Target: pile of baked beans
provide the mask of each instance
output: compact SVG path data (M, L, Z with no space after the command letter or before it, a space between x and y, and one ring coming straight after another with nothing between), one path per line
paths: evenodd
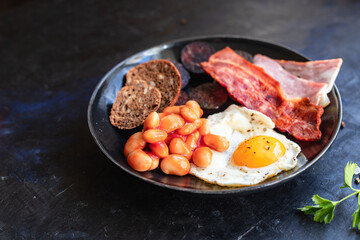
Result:
M191 100L182 106L171 106L164 109L162 113L153 112L149 114L144 123L142 132L138 132L132 135L125 144L124 151L128 164L134 169L141 172L156 169L159 165L163 172L167 174L182 176L188 174L190 170L190 161L199 167L206 167L210 165L212 158L212 153L211 149L221 152L227 150L229 146L229 141L224 137L216 135L210 133L210 127L207 119L201 118L203 111L196 101Z

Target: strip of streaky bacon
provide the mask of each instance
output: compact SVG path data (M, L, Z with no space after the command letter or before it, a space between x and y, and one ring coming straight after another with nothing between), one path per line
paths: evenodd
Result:
M304 79L319 83L324 83L329 84L323 93L320 104L324 107L330 103L329 99L328 99L327 95L331 90L337 77L343 61L340 57L335 59L321 60L314 61L300 62L285 60L276 60L285 70L294 75Z
M201 62L201 67L218 82L227 89L230 95L240 103L250 109L256 110L270 117L280 131L286 131L297 139L306 141L319 140L321 137L321 132L319 128L321 121L321 116L323 113L323 108L310 102L309 98L288 99L284 94L279 82L278 82L270 76L261 68L247 61L237 54L227 46L226 48L217 52L210 57L208 62Z
M282 88L284 93L287 98L302 98L309 97L310 101L316 105L319 105L321 98L323 92L324 92L328 85L327 83L319 83L307 80L296 76L287 71L276 61L266 56L260 54L256 54L253 59L253 63L258 66L264 69L264 71L279 82Z

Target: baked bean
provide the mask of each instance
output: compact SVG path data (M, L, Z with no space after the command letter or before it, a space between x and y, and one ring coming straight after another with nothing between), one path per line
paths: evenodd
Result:
M159 116L157 112L151 112L147 117L144 122L144 130L150 129L154 129L159 127L160 121L160 120Z
M167 132L168 133L173 131L184 126L185 122L185 121L180 115L176 114L170 114L170 115L163 117L160 121L160 128Z
M212 160L212 152L210 148L206 147L199 147L193 152L192 159L195 165L196 165L199 167L205 168L206 167L210 165Z
M200 119L195 120L193 123L187 123L181 128L176 130L178 131L175 131L179 134L184 135L188 135L192 133L196 130L201 126L202 122Z
M196 131L187 136L186 140L185 144L186 143L191 150L195 149L197 147L199 138L200 136L199 131Z
M171 154L177 154L185 156L187 159L191 159L192 151L186 144L182 139L178 138L173 138L170 143L169 145L169 149Z
M196 112L191 108L186 106L182 106L180 109L180 113L183 118L187 121L190 122L194 122L197 118L198 120L198 116Z
M145 151L146 154L152 159L152 163L148 171L150 171L156 169L158 167L160 158L155 154L154 153Z
M158 142L163 141L166 139L167 135L168 134L164 131L160 129L148 129L150 130L146 130L143 134L143 138L146 142L150 143L154 143Z
M164 173L171 175L183 176L189 173L190 169L190 164L188 160L188 159L183 156L175 154L171 154L162 160L160 164L160 167Z
M149 171L156 169L159 165L159 161L160 163L159 159L153 159L152 163L148 171Z
M199 104L195 101L194 100L190 100L186 102L185 106L188 106L194 109L200 109L201 108Z
M180 114L180 106L170 106L166 107L163 111L163 113L171 113Z
M139 149L137 149L128 155L127 160L128 163L134 170L142 172L147 171L149 170L151 166L153 161L151 157L144 152L143 150Z
M202 120L202 124L199 129L199 132L201 136L202 136L206 135L210 133L210 126L208 120L204 118L200 119Z
M193 100L190 100L184 105L187 106L193 109L196 114L197 114L198 118L199 118L203 115L203 111L200 106L197 102Z
M124 147L124 152L123 150L125 157L126 157L132 152L137 149L144 149L146 145L146 141L143 138L143 134L142 132L138 132L134 134L127 140L127 141Z
M160 120L164 117L169 115L172 113L158 113Z
M222 152L228 149L229 147L229 141L224 137L212 134L208 134L203 137L203 138L206 145L216 151L221 152Z
M169 155L169 149L166 143L164 142L158 142L156 143L151 143L148 145L150 149L151 149L153 153L157 155L158 157L163 158Z
M166 145L167 144L171 144L170 143L173 138L181 138L184 142L186 138L186 136L179 134L175 132L170 132L165 140Z

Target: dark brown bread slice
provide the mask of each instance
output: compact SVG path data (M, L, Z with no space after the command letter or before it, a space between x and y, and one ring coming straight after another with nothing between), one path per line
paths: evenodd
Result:
M118 93L115 101L113 105L111 110L110 121L112 125L121 129L131 129L141 125L145 120L148 115L159 108L161 101L161 95L160 91L156 88L148 84L144 81L134 81L134 85L124 86Z
M137 66L129 70L126 76L126 85L133 85L135 80L144 80L149 84L156 87L161 93L161 103L158 112L162 112L165 107L175 104L177 100L180 93L181 85L181 78L180 74L174 65L170 61L166 60L151 60L151 61L137 65Z

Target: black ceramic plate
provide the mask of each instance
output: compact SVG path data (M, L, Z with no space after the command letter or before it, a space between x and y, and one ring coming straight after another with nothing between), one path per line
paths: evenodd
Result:
M123 147L129 136L135 132L141 131L141 127L131 130L119 130L111 125L108 118L111 107L116 97L117 93L124 83L124 77L129 69L141 63L154 59L169 59L179 61L181 49L189 42L198 41L204 41L209 43L219 50L227 46L237 50L243 50L253 54L260 53L276 59L285 59L299 61L307 61L309 59L294 51L276 44L234 36L209 36L205 37L201 37L177 40L159 45L138 53L126 59L115 67L105 75L96 88L91 98L88 109L88 122L90 130L96 142L100 148L110 160L122 169L127 172L150 183L164 187L188 192L206 194L247 193L258 191L278 185L293 178L307 169L321 158L331 145L336 137L341 124L342 112L342 108L340 96L336 85L328 95L332 103L326 108L322 118L322 122L321 126L322 136L321 140L317 142L304 142L291 139L297 142L302 148L302 152L299 156L299 162L296 168L290 171L282 173L259 184L247 187L222 187L207 183L190 175L182 177L166 175L158 169L153 171L142 173L135 171L129 167L123 154ZM211 81L211 79L204 74L201 76L194 76L190 81L189 88L205 81ZM205 116L210 113L205 111ZM226 109L225 106L220 110Z

